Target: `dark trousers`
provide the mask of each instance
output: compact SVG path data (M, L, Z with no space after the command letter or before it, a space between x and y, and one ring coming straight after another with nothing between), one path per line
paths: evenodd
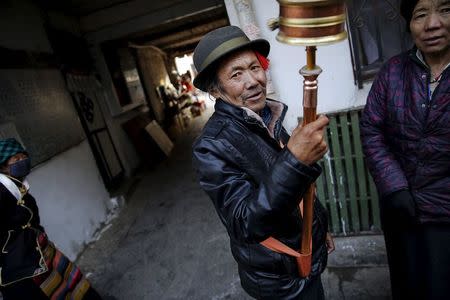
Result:
M311 279L301 292L300 295L291 295L293 294L285 295L278 295L275 293L269 296L262 297L252 296L256 299L261 300L265 299L269 300L287 299L294 300L325 300L325 296L323 287L322 282L320 276Z
M305 290L302 293L300 299L303 300L325 300L324 290L320 276L318 278L313 281L309 283Z
M388 220L384 219L383 223L389 266L393 299L418 299L431 300L450 299L450 224L435 224L407 225L396 223L395 220Z

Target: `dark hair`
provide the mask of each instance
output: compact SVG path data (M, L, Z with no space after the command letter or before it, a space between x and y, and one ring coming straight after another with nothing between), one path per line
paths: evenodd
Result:
M8 166L8 160L5 161L1 163L0 164L0 173L2 173L2 171L7 170Z
M205 87L206 87L205 91L210 94L213 90L217 90L222 91L222 87L218 76L218 72L220 64L224 61L226 56L222 58L221 58L206 68L204 71L207 76L205 76Z
M213 90L218 89L220 88L220 84L217 72L211 72L210 79L207 81L206 86L206 91L209 93L211 93Z
M420 0L402 0L400 6L400 12L403 17L406 21L406 29L409 33L410 29L410 24L412 17L413 12L415 7L419 1Z
M219 92L224 93L224 89L219 79L217 72L216 72L211 75L211 79L208 81L206 91L207 92L210 94L211 94L215 91Z

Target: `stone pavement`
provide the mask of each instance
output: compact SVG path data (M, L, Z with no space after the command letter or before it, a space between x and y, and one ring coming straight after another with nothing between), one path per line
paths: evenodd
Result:
M107 226L98 240L87 247L78 260L78 264L101 294L105 295L107 299L131 300L150 299L250 299L241 288L235 263L229 250L227 234L220 222L208 197L200 190L191 166L191 145L209 115L205 113L200 117L194 119L189 127L176 142L176 146L170 158L151 170L146 171L137 177L138 181L126 196L126 204L119 216ZM330 256L329 266L322 278L328 299L389 299L390 290L383 239L379 236L361 236L336 239L337 250Z

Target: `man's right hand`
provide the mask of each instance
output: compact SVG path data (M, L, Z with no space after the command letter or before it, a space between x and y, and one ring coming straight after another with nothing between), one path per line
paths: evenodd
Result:
M318 119L304 126L300 125L297 126L292 133L291 137L288 142L287 147L296 158L301 162L307 165L310 165L316 162L322 158L328 150L328 147L324 138L325 131L329 121L327 117L322 114Z

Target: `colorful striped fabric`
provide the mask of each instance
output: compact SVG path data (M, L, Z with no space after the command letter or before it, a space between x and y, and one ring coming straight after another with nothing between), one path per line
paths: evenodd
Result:
M44 258L49 271L43 274L33 278L36 284L40 286L41 290L47 295L49 299L56 300L79 300L83 299L85 295L90 288L90 284L83 275L78 267L74 264L60 251L56 248L52 242L48 241L46 235L42 234L39 238L39 243L41 247Z

